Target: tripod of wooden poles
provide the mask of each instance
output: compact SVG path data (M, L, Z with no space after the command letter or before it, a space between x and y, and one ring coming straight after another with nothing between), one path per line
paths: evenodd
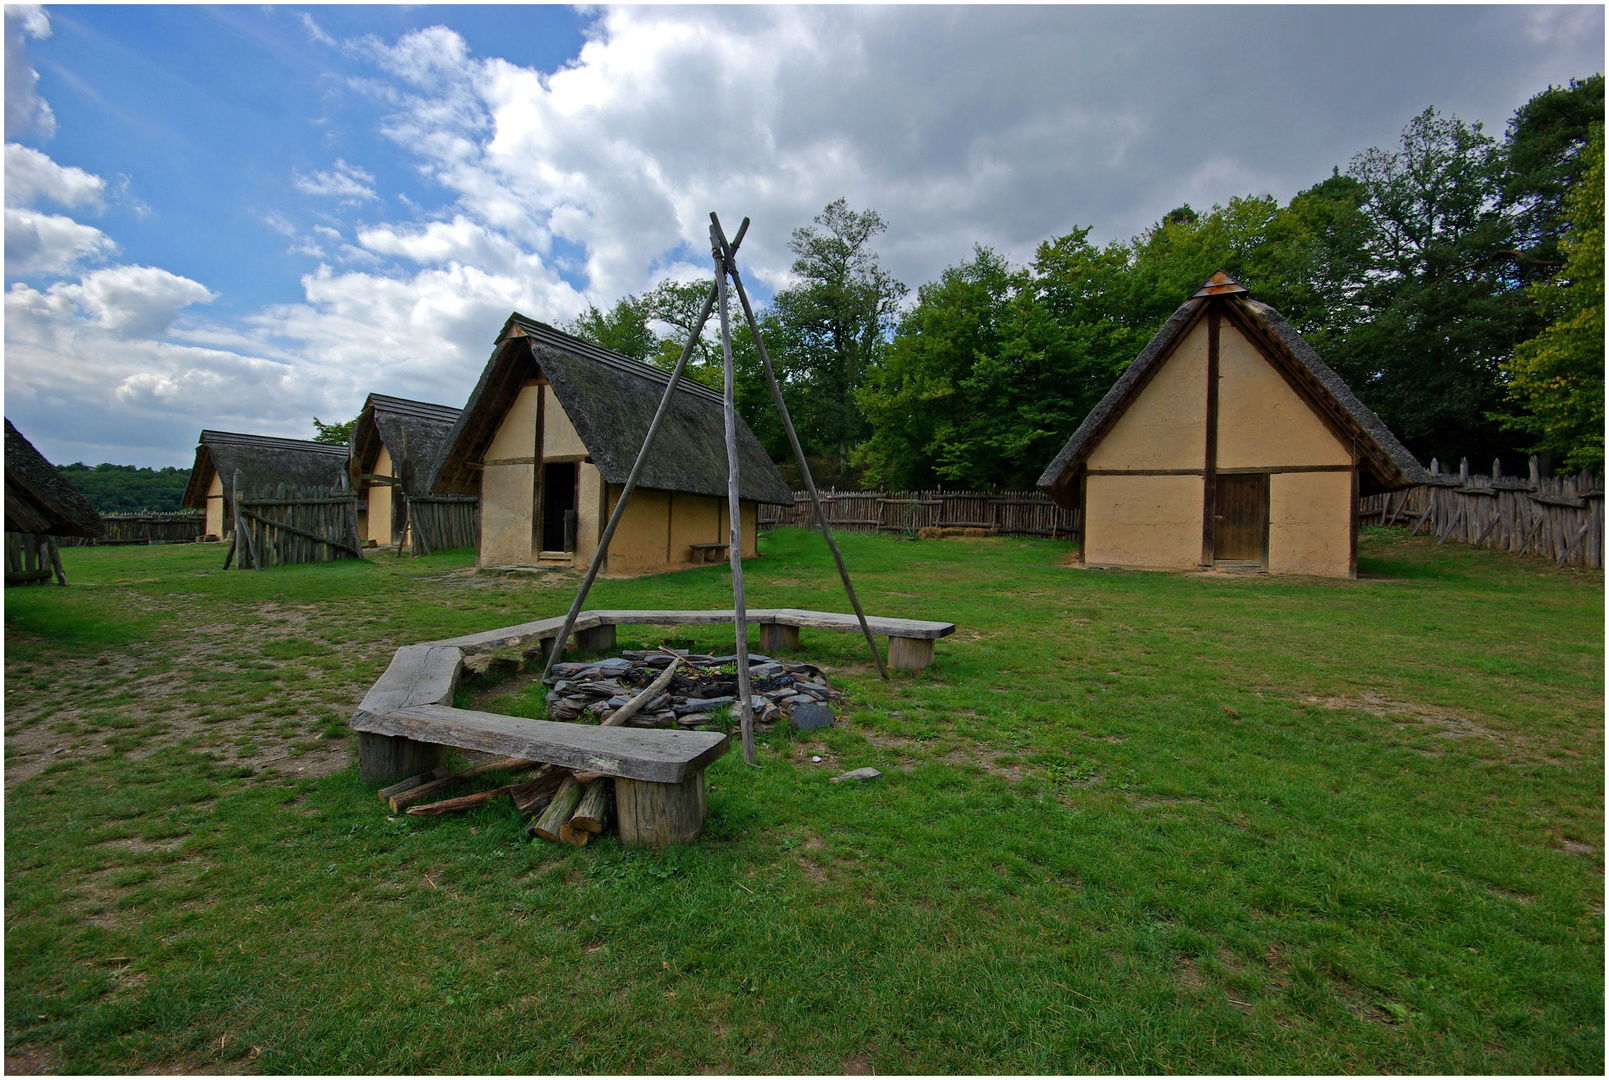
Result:
M591 562L551 650L543 674L544 681L560 659L588 593L607 555L608 547L653 446L660 427L711 312L718 307L724 372L724 435L728 466L729 561L733 580L737 682L743 754L746 764L756 764L753 730L754 712L748 662L746 611L743 583L739 461L737 453L734 366L728 305L728 280L735 289L793 452L810 495L815 518L832 553L851 604L878 669L886 681L887 671L852 585L840 551L830 531L826 515L771 364L734 258L750 223L745 217L735 237L728 242L715 213L711 213L710 236L715 278L699 316L673 370L635 462L593 554Z

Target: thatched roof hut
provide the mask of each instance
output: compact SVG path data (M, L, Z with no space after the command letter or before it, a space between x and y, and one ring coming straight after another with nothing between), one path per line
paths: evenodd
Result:
M47 534L58 536L99 537L105 535L105 527L100 517L84 495L38 452L7 417L4 436L4 478L5 532L12 533Z
M411 496L429 494L437 470L448 447L448 438L462 410L453 407L370 393L354 424L349 447L349 468L361 501L358 526L361 538L381 544L402 543L408 529L408 503L406 498L395 498L393 488Z
M505 323L485 370L451 433L434 485L435 492L480 495L482 511L481 565L522 564L559 561L584 565L632 467L669 379L668 372L604 349L515 313ZM691 380L682 380L610 551L609 568L614 574L673 568L701 562L710 546L723 543L727 474L721 394ZM741 416L737 427L746 552L753 555L758 503L793 504L792 492Z
M1244 287L1220 270L1184 302L1095 407L1040 477L1039 486L1061 505L1084 510L1083 559L1094 564L1176 568L1220 566L1354 576L1357 497L1424 483L1427 473L1377 416L1367 408L1275 309L1250 297Z
M347 445L207 430L201 432L195 459L181 505L207 510L206 534L222 537L232 514L231 489L235 470L240 470L246 491L283 483L293 487L330 489L342 485L348 453Z

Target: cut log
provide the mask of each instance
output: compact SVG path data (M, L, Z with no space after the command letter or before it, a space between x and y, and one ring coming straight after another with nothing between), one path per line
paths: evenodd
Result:
M380 789L377 794L380 801L385 802L392 796L412 789L437 779L446 774L445 770L438 773L435 769L407 778L389 786Z
M532 792L541 787L545 779L521 782L438 802L408 807L407 813L412 816L432 816L469 809L483 805L505 794L514 796L517 802L520 797L529 798Z
M691 842L701 833L706 810L703 770L699 769L680 783L662 783L615 778L616 813L620 838L623 843L644 843L656 846Z
M650 685L612 715L603 720L600 726L609 727L622 725L662 692L671 680L682 659L679 655L673 659L664 670Z
M568 823L568 828L589 833L600 833L606 830L609 817L609 804L611 800L613 784L611 778L599 778L585 785L581 799Z
M449 773L389 797L388 804L393 813L398 812L423 801L456 782L499 770L521 770L537 767L537 761L521 758L505 758L496 761Z
M553 842L560 842L559 829L568 822L582 796L582 787L574 781L574 776L567 776L554 796L552 801L534 823L531 831L537 836Z

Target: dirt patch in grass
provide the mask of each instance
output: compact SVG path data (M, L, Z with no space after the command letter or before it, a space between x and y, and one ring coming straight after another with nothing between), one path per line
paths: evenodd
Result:
M1199 993L1206 985L1206 979L1192 957L1181 957L1175 960L1174 969L1174 978L1181 988L1192 994Z
M840 1064L840 1075L874 1075L871 1055L865 1051L845 1057Z
M18 1047L5 1052L5 1072L9 1075L50 1075L59 1073L60 1055L54 1047Z
M318 650L281 660L263 650L290 641L316 641L308 630L310 608L265 603L234 627L194 625L180 641L141 644L107 651L93 661L76 658L35 659L24 664L26 674L7 663L5 791L59 762L117 752L136 761L169 746L216 747L232 738L239 743L224 753L257 773L309 777L328 775L349 765L356 751L356 739L325 737L323 730L332 720L345 721L371 683L368 668L353 661L370 660L380 671L395 646L387 641L342 644L340 666L320 665L326 654ZM28 692L47 683L50 693Z

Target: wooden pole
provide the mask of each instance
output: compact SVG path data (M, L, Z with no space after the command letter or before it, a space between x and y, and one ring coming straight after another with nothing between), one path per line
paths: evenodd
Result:
M851 582L841 553L832 535L819 492L814 482L762 340L753 311L735 264L736 244L726 247L726 263L752 335L772 395L777 406L798 465L805 480L815 514L838 569L847 594L882 678L886 681L889 677ZM740 239L749 222L745 217L739 232ZM719 222L715 220L715 229L719 235Z
M641 449L595 550L587 572L567 614L559 636L555 639L541 677L544 681L548 678L554 665L561 659L567 642L586 597L607 553L609 544L652 448L656 436L718 295L716 286L712 285L701 313L672 372L663 397L650 426ZM733 246L734 251L742 238L741 231Z
M728 546L734 601L735 651L741 736L745 763L752 766L757 764L753 730L754 714L748 667L746 610L743 581L740 476L736 437L735 376L728 309L725 245L713 215L710 233L719 303L719 316L724 373L723 414L724 437L728 463L727 495L729 523Z

